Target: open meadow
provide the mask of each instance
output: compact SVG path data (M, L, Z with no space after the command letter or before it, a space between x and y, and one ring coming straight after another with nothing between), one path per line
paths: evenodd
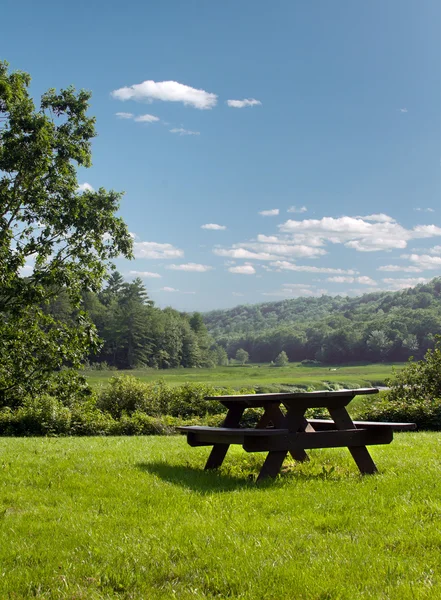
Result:
M92 386L105 385L111 377L120 374L126 374L134 376L145 382L151 382L162 378L166 383L178 385L188 382L209 384L215 386L238 388L248 387L289 386L310 387L319 390L323 384L340 384L340 387L363 387L385 385L385 380L392 375L394 369L402 369L403 363L393 364L389 363L354 365L337 367L317 366L304 366L299 363L293 363L283 367L271 367L267 364L258 365L254 364L243 366L238 365L222 366L211 369L180 368L159 370L155 369L136 369L125 371L101 370L89 370L84 373Z
M223 599L272 600L437 599L441 597L441 433L400 433L390 446L380 446L370 449L381 473L362 478L346 449L311 451L311 463L297 464L288 461L280 478L256 486L251 477L257 473L264 456L231 450L220 473L202 471L208 448L190 448L183 437L55 438L0 438L0 598L5 599L37 598L42 599Z

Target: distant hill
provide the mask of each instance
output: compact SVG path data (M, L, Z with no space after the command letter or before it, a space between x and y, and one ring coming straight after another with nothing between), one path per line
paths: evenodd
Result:
M330 363L393 361L407 360L409 356L422 357L429 348L433 347L434 335L441 335L441 276L428 283L396 292L376 292L353 298L324 296L313 298L306 297L252 305L243 305L227 310L217 310L204 314L204 321L211 335L233 356L239 347L249 351L251 362L267 362L275 359L282 350L286 351L291 362L307 359Z

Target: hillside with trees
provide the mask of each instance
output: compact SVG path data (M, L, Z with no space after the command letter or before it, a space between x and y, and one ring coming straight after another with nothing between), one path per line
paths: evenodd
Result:
M422 358L427 350L434 347L435 335L441 334L441 278L435 278L431 282L397 292L379 292L366 294L360 297L324 296L317 298L299 298L253 305L242 305L229 310L212 311L204 315L204 320L210 334L225 350L229 357L234 357L239 349L245 350L249 355L250 362L273 362L281 352L286 352L289 361L315 360L330 364L354 362L405 361L410 357Z
M208 332L200 313L181 313L171 308L160 309L149 299L147 291L140 278L128 282L115 270L111 275L105 288L99 293L91 291L82 293L82 307L94 324L101 343L100 349L89 354L88 360L94 367L109 366L121 369L129 369L145 366L162 369L181 367L211 367L228 364L228 358L224 349L216 344ZM50 304L48 311L54 317L63 322L68 323L74 319L75 312L70 305L68 295L64 291Z

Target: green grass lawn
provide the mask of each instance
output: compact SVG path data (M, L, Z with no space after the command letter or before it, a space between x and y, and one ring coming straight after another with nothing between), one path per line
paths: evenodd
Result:
M169 384L181 384L187 382L204 383L229 387L246 387L251 386L281 384L297 386L319 386L323 382L364 385L384 385L385 379L391 375L394 367L399 368L403 366L402 364L375 364L351 366L343 366L338 368L320 367L304 367L296 362L285 367L277 368L261 365L236 366L218 367L214 369L176 369L164 370L144 369L125 371L89 371L85 373L91 384L95 386L107 383L110 377L118 373L130 374L148 382L162 378Z
M441 598L441 433L400 433L390 446L374 447L371 451L380 471L379 475L361 477L346 449L312 451L310 464L287 463L281 478L256 486L248 476L256 474L264 457L234 448L220 473L202 471L208 448L190 448L182 437L58 438L0 438L0 598L88 599L202 599L295 600L412 599Z

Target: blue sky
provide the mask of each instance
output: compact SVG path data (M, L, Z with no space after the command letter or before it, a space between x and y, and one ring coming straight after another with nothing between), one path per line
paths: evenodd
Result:
M314 1L292 0L181 0L61 3L53 1L7 0L3 2L0 53L14 68L28 71L33 76L32 92L36 97L47 88L73 85L93 91L91 114L96 115L98 135L93 145L93 168L79 172L80 184L126 191L120 212L135 236L135 261L118 260L118 268L128 280L140 274L156 304L186 310L206 310L322 293L355 295L376 289L396 290L441 275L441 76L441 3L437 0Z

